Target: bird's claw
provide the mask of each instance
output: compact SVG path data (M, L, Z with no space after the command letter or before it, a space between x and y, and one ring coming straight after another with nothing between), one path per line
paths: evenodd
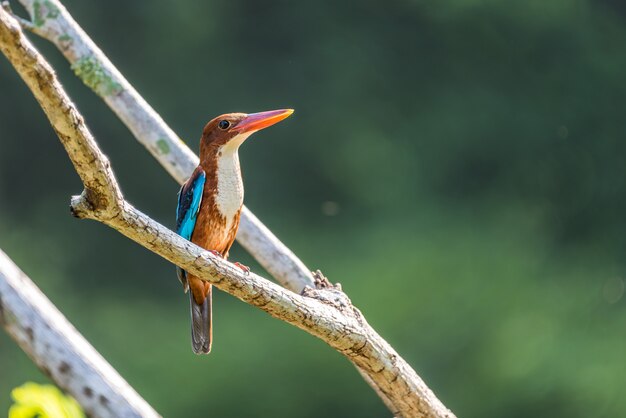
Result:
M234 262L233 264L241 269L246 275L250 273L250 269L249 267L238 262Z
M223 256L219 251L215 250L207 250L211 253L216 256L220 258L223 258Z

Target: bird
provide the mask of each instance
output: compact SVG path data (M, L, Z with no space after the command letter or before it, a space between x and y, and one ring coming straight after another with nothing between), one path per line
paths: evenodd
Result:
M227 259L238 229L244 195L244 191L238 153L239 147L253 133L282 121L293 113L293 109L282 109L249 114L241 113L230 113L221 115L209 121L203 129L199 149L200 162L178 193L178 201L176 213L176 232L184 238L222 258ZM212 338L212 285L177 267L177 275L190 299L192 348L196 354L207 354L211 352ZM248 267L238 263L233 263L246 273L250 271Z

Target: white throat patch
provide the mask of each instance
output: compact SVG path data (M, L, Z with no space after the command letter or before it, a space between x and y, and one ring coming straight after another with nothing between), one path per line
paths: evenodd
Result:
M238 148L245 140L250 135L247 133L233 138L219 150L217 162L217 192L216 201L217 207L220 212L226 219L226 230L230 229L234 217L241 208L243 203L244 191L238 155Z

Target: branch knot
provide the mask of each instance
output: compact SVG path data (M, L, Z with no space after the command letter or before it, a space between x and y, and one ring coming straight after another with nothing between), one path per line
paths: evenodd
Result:
M121 208L115 205L111 205L110 201L106 196L86 187L81 194L77 196L72 196L70 203L70 211L72 216L81 219L92 219L102 221L113 219L121 213Z
M314 280L315 288L309 286L305 286L301 293L302 296L316 299L325 304L333 307L342 312L350 315L354 312L354 308L350 299L342 290L342 286L338 283L334 285L327 279L319 269L314 272L312 272Z

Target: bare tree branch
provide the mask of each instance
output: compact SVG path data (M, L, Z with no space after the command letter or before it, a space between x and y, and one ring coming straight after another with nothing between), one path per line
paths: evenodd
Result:
M188 178L198 164L198 158L138 93L75 21L59 0L19 0L29 12L32 22L25 27L55 44L71 64L72 68L78 77L104 100L135 136L176 180L181 184ZM313 284L310 270L248 209L243 207L237 240L276 280L293 291L300 292L305 286Z
M51 69L23 35L17 22L4 11L0 9L0 47L40 102L85 184L85 193L72 199L73 212L77 217L99 220L184 269L279 319L298 327L323 340L353 362L368 378L395 414L408 417L453 417L412 369L369 325L341 289L332 285L319 273L316 278L316 288L305 287L300 296L254 274L244 274L241 270L186 240L141 213L124 200L105 159L71 102L56 79ZM61 111L53 111L52 106L57 106ZM69 125L74 129L63 129Z
M83 337L56 308L24 273L0 249L0 323L9 334L40 368L62 388L71 394L89 415L98 418L155 418L160 417Z

